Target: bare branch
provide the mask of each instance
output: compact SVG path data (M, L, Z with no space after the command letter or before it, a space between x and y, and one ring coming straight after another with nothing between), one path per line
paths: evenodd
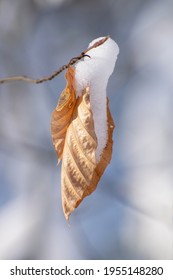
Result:
M58 69L60 70L55 71L52 75L43 77L44 78L37 79L31 78L27 76L16 76L8 77L1 79L0 80L0 84L6 83L12 81L22 81L31 83L35 83L37 84L52 80L54 78L66 69L71 65L75 64L76 62L80 60L84 57L86 56L91 57L85 53L89 52L88 51L101 45L109 38L109 34L108 36L106 36L102 39L97 42L92 46L88 48L88 49L84 51L78 56L71 59L68 64L64 65L63 66Z

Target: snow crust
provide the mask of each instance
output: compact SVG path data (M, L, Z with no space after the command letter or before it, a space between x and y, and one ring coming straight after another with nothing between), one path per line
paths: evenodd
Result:
M118 45L109 37L103 44L86 52L90 57L86 57L82 60L77 62L75 66L75 74L76 92L77 96L81 96L84 89L89 85L90 91L90 96L91 108L93 115L95 131L97 137L98 145L96 151L96 161L99 162L102 152L105 147L107 142L108 132L107 118L106 101L106 91L108 80L114 69L116 60L118 55L119 51ZM92 41L89 45L90 48L95 42L100 40L105 37L101 37Z

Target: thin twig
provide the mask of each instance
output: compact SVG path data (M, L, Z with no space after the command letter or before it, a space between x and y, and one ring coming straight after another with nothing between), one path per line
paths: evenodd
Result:
M84 57L86 56L91 57L85 53L89 52L88 51L101 45L109 38L109 36L105 36L104 38L100 40L90 47L84 51L78 56L71 59L68 64L64 65L63 66L58 69L60 70L55 71L52 75L43 77L44 78L37 79L31 78L27 76L16 76L8 77L1 79L0 80L0 84L1 84L12 81L22 81L26 82L35 83L37 84L52 80L54 78L66 69L71 65L75 64L76 62L80 60Z

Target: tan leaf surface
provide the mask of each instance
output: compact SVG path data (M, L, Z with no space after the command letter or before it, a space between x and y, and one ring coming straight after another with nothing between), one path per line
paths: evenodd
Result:
M56 108L52 114L51 121L51 131L54 147L58 157L58 164L62 158L62 156L64 145L65 140L66 132L71 120L73 112L76 102L75 88L74 81L74 69L71 65L67 70L66 74L67 84L65 88L61 94Z
M89 88L87 88L83 94L77 101L73 114L72 120L67 130L63 153L62 164L61 176L62 198L62 202L65 216L67 220L72 212L81 202L86 196L92 193L95 189L106 167L111 160L112 150L112 143L113 145L112 136L114 125L110 112L107 104L108 120L108 139L107 144L104 150L99 163L96 163L96 156L97 140L96 135L94 129L94 125L92 113L90 106L89 92Z

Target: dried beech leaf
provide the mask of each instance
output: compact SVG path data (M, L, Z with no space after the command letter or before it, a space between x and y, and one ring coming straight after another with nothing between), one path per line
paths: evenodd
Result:
M100 179L111 159L113 142L112 138L114 127L114 123L109 108L108 98L106 106L106 90L109 78L113 71L119 50L118 45L110 38L102 37L94 40L90 43L86 55L84 54L82 61L76 61L76 58L72 59L69 65L66 76L67 82L66 88L61 94L56 110L53 112L51 122L51 130L53 142L58 158L58 163L62 158L61 179L62 204L66 219L68 220L70 215L78 206L85 197L89 195L95 190ZM70 65L75 64L75 69Z
M99 180L103 173L106 167L110 161L112 152L112 134L114 125L108 106L108 139L107 144L104 150L99 163L97 165L96 158L97 138L94 129L94 125L92 112L90 107L89 90L88 86L82 96L78 99L74 110L72 120L67 130L64 148L63 152L62 165L61 177L62 197L62 202L65 216L67 220L72 212L81 202L85 197L95 190Z
M51 131L54 147L56 151L58 158L58 163L62 159L62 155L64 146L65 138L67 129L70 123L75 105L76 103L76 99L74 81L74 68L70 66L67 71L66 74L67 84L65 88L61 94L56 108L52 114L51 121Z

